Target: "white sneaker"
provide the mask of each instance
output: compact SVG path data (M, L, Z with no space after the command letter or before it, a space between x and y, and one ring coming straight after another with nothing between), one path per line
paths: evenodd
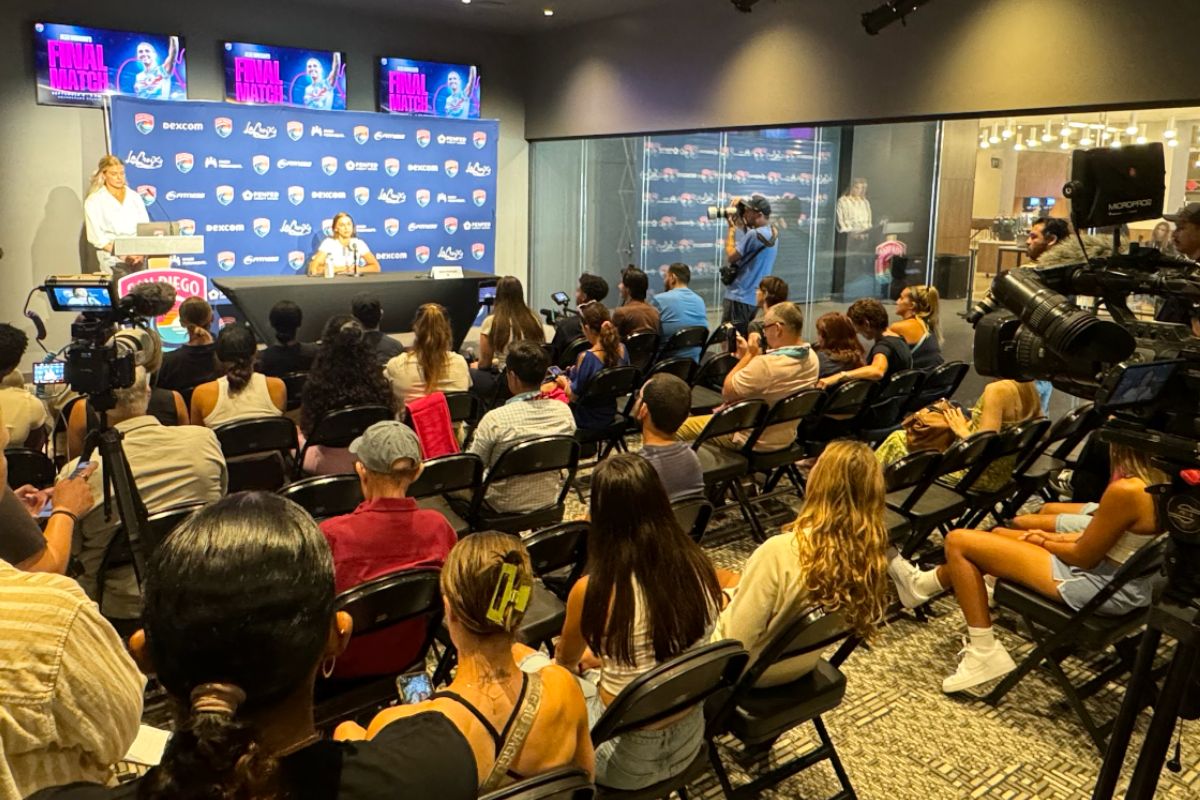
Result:
M985 650L971 646L967 637L963 637L964 648L961 652L962 658L955 673L943 680L943 691L948 694L960 692L999 678L1016 669L1016 665L1002 644L997 641L992 648Z
M929 602L932 598L921 593L915 588L915 578L921 572L918 568L906 559L898 556L889 560L888 573L894 583L902 605L907 609L912 610L920 607Z

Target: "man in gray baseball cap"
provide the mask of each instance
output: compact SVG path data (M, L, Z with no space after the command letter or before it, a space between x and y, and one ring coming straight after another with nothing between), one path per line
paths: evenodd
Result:
M440 567L458 538L453 528L439 511L420 508L415 500L407 496L407 489L423 470L420 443L412 429L398 421L384 421L374 424L350 444L364 499L351 513L327 519L320 526L330 545L334 563L335 589L339 593L386 574L417 566ZM333 674L340 679L402 671L416 657L424 638L424 624L419 622L415 626L405 623L367 637L353 644L337 660Z
M736 204L742 213L729 216L725 248L726 262L721 269L721 280L726 286L722 307L722 323L732 323L743 336L747 335L749 323L757 312L756 291L761 280L771 274L778 250L776 246L778 234L770 220L771 206L766 197L756 194L749 198L736 200Z
M1164 219L1176 225L1171 239L1181 255L1193 261L1200 261L1200 203L1195 202L1185 204L1176 213L1164 215ZM1200 309L1188 299L1172 296L1163 298L1155 317L1156 321L1190 325L1193 335L1200 336Z

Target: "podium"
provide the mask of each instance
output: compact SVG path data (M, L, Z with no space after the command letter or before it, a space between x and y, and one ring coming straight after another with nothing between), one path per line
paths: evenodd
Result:
M204 236L158 236L136 236L116 237L113 241L113 255L118 256L144 256L148 258L175 255L198 255L204 253Z

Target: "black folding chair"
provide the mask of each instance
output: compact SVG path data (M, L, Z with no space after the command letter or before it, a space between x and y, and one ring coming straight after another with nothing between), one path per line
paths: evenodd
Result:
M140 543L144 559L148 560L157 548L169 535L172 531L189 518L196 511L205 506L206 502L192 502L169 507L147 516L147 524L142 532ZM102 555L96 578L96 601L99 608L103 609L103 598L107 575L112 570L135 565L132 549L123 523L115 530ZM137 575L139 587L145 576Z
M807 455L818 456L827 443L835 439L849 437L857 433L861 416L865 411L881 385L877 382L856 379L841 383L827 391L828 397L822 409L820 417L812 420L801 432Z
M43 452L23 447L5 449L4 454L8 464L8 484L10 488L15 489L28 484L40 489L52 486L57 476L53 461Z
M629 336L624 342L630 364L637 367L639 371L644 373L651 365L657 350L659 334L648 331L643 331Z
M443 606L439 583L440 569L423 567L402 569L374 579L341 593L336 600L338 608L351 616L353 623L350 647L369 635L411 620L423 619L425 623L419 650L412 662L396 672L357 680L318 679L316 694L319 699L313 712L318 728L325 729L345 719L351 719L387 706L397 699L396 676L405 672L422 669L442 618Z
M285 386L287 394L287 398L286 411L294 411L300 408L302 404L302 393L309 374L307 371L298 371L284 374L280 376Z
M553 525L562 520L565 497L571 485L578 467L580 445L572 436L544 436L518 442L504 451L495 462L469 501L451 497L451 505L459 515L465 518L474 530L495 530L512 533ZM543 503L528 511L507 511L495 509L488 501L489 490L501 481L510 482L543 475L554 475L561 487Z
M565 602L572 587L583 573L587 558L587 544L590 525L587 521L570 521L539 530L522 540L530 556L533 573L559 598Z
M1053 424L1040 444L1017 462L1012 473L1017 486L998 511L999 519L1007 519L1014 515L1031 496L1045 492L1051 478L1067 467L1070 455L1078 445L1101 421L1101 415L1094 412L1094 406L1089 402L1070 411ZM1055 499L1047 496L1047 500Z
M726 640L693 648L643 674L626 686L608 707L592 729L592 742L596 745L671 717L698 706L711 697L734 686L748 661L748 654L737 641ZM648 800L665 797L673 791L685 797L684 788L708 771L709 745L704 742L694 759L680 774L640 790L616 790L597 785L597 796L625 800Z
M708 339L708 329L703 326L684 326L664 339L659 350L657 361L676 355L681 351L696 348L704 349Z
M889 497L909 499L907 494L920 485L936 479L943 455L934 449L914 451L889 465L884 469L885 488ZM907 524L897 524L897 520L907 520L900 512L889 508L885 511L893 516L889 520L889 534L892 544L900 546L909 533L911 527Z
M473 453L458 453L442 456L424 461L421 474L407 489L407 496L416 499L421 508L438 511L445 517L460 538L470 532L470 525L456 513L447 498L454 491L473 490L482 483L484 467L481 459Z
M696 362L686 357L676 356L656 361L642 377L642 384L658 374L664 373L674 375L690 385L697 368Z
M600 409L611 414L611 421L601 428L576 428L575 437L581 448L581 458L595 454L598 459L606 456L614 449L625 451L624 435L630 420L624 413L618 412L617 407L620 398L633 396L637 388L640 373L636 367L627 365L602 368L587 383L571 404L577 408Z
M800 615L767 642L758 657L744 672L728 695L715 697L709 704L709 721L706 733L710 759L727 799L759 797L764 790L813 765L828 760L842 788L835 798L853 798L855 794L821 716L839 706L845 694L846 678L838 667L857 643L852 637L831 660L818 660L812 671L788 683L767 688L756 688L756 684L769 668L784 661L801 656L818 654L847 638L847 631L840 615L811 610ZM818 746L756 777L750 783L734 788L713 739L720 734L731 734L752 753L765 753L780 736L806 722L813 724L820 742Z
M358 475L350 474L326 476L315 476L292 483L280 489L277 493L301 506L318 522L332 517L350 513L364 500Z
M464 428L463 441L465 445L470 439L476 427L484 412L482 399L476 395L469 392L447 392L445 396L449 411L450 419L453 424L462 424Z
M368 428L377 422L395 418L390 409L382 405L360 405L334 410L317 420L297 457L294 477L298 479L303 476L303 463L308 449L313 446L323 446L335 448L345 448Z
M680 499L672 503L672 510L679 525L697 544L701 543L714 511L713 505L706 499L702 497Z
M722 391L725 379L739 360L735 355L726 353L711 357L702 363L696 372L692 382L692 392L691 413L696 414L705 414L710 413L724 402Z
M749 399L732 404L715 413L692 444L701 464L708 499L717 505L721 505L730 491L734 494L743 517L750 526L756 541L765 541L766 535L750 504L750 500L740 479L748 474L749 462L743 447L727 447L712 440L742 432L749 434L757 428L767 413L767 402L757 399Z
M904 416L904 408L926 380L926 373L915 369L896 372L884 382L862 414L859 423L860 429L859 434L862 439L876 446L899 426Z
M923 383L919 392L910 399L904 409L904 413L911 413L919 410L939 399L949 399L956 393L963 380L970 370L970 365L961 361L950 361L942 364L930 371Z
M820 418L827 398L826 393L818 389L805 389L778 401L771 407L759 428L751 437L743 451L747 457L751 473L764 475L763 493L772 493L782 477L787 476L797 491L803 493L804 479L794 463L806 456L805 448L799 434L805 430L807 424ZM765 431L773 426L796 422L797 435L788 447L772 451L755 451L755 446Z
M1064 693L1068 704L1077 715L1096 746L1103 755L1113 720L1098 725L1083 701L1132 668L1136 648L1114 646L1142 630L1149 613L1149 608L1139 609L1120 616L1105 616L1098 611L1099 607L1132 581L1155 575L1161 570L1168 541L1167 535L1161 535L1141 547L1113 576L1109 583L1076 612L1060 601L1050 599L1025 586L1001 579L996 581L994 597L997 606L1011 610L1018 615L1036 646L985 698L993 707L1036 666L1043 665ZM1074 684L1061 666L1065 658L1082 653L1104 653L1114 647L1118 660L1081 686Z
M481 796L479 800L591 800L595 795L595 788L585 772L578 769L560 769L522 780L505 787Z
M565 369L575 366L581 354L590 348L590 344L586 338L582 337L578 337L567 344L564 349L557 363L561 369Z
M231 422L214 428L226 462L228 473L228 492L256 490L275 491L285 485L294 468L292 458L298 447L296 424L283 416Z
M990 460L1010 459L1012 468L1037 450L1051 424L1048 419L1037 418L1014 425L999 434L996 442L988 456ZM982 487L978 483L962 491L969 501L968 510L960 517L959 524L963 527L978 527L989 514L996 514L1002 502L1017 490L1018 485L1013 468L1007 471L1004 482L1000 486Z

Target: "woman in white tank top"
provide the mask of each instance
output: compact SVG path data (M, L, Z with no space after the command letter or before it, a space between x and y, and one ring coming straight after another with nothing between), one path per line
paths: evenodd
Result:
M286 408L286 387L279 378L267 377L253 370L257 347L253 333L246 326L234 324L222 329L216 343L216 357L225 366L226 374L217 380L200 385L193 391L190 414L192 423L213 428L226 423L251 419L281 416Z

